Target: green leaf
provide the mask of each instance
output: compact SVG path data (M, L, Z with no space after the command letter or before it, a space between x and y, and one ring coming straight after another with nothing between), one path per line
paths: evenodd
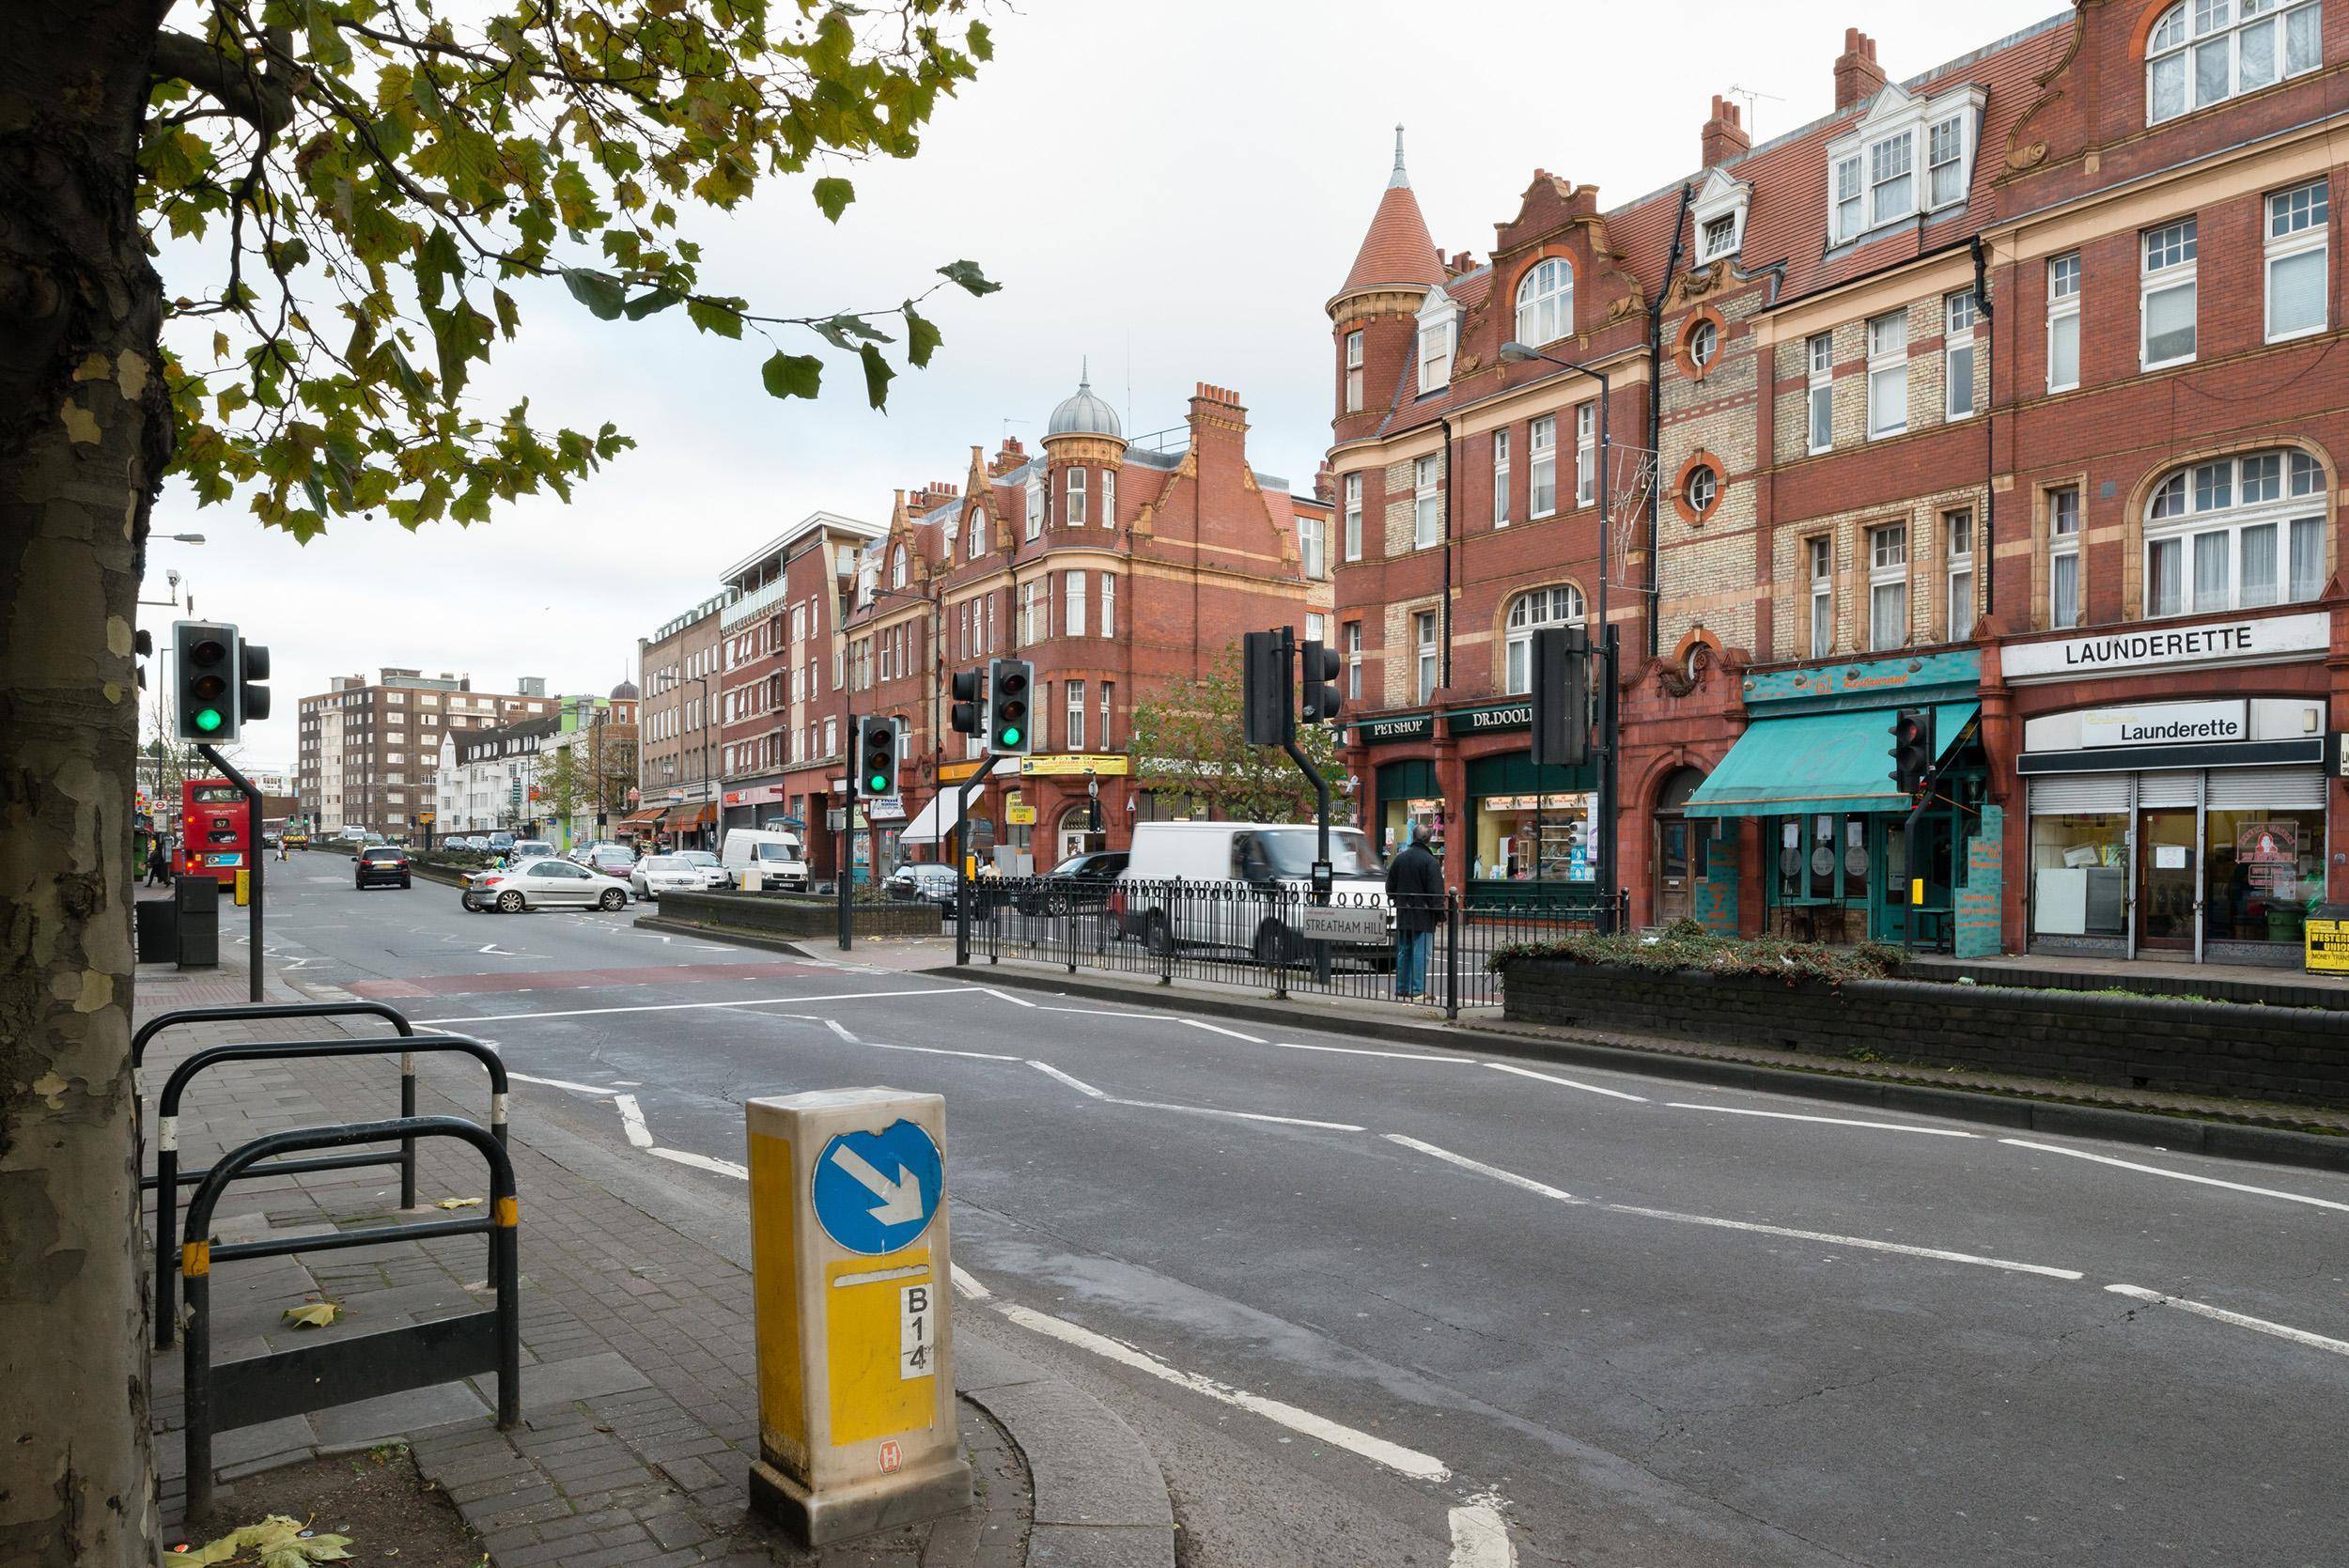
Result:
M875 327L867 320L856 315L843 314L812 323L813 330L834 347L846 350L855 347L852 338L867 344L894 341L890 334Z
M767 393L777 398L800 397L816 398L818 395L822 364L815 355L795 356L777 351L762 366L762 380Z
M912 302L909 301L902 307L908 329L908 360L915 368L926 368L936 349L942 341L941 334L935 324L918 314Z
M965 259L956 261L937 269L939 273L958 285L974 297L981 297L999 290L1002 286L987 278L975 262Z
M861 350L870 407L876 410L882 410L886 405L888 384L894 377L894 371L873 344L866 343Z
M571 295L599 319L610 320L620 317L624 309L625 287L620 281L607 273L585 268L566 267L560 272Z
M627 303L624 312L628 319L635 321L666 309L679 303L683 297L673 289L656 288L641 294Z
M493 303L497 318L503 336L510 341L515 335L519 321L518 308L510 296L500 287L493 291Z
M853 187L848 179L828 176L815 181L813 189L814 199L828 220L836 224L845 209L854 198Z
M687 301L688 318L698 330L731 339L739 339L742 336L743 323L738 303L734 302L706 302L697 298Z

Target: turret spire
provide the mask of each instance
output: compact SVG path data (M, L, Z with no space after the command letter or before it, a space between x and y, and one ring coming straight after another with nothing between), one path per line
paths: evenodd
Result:
M1405 127L1399 121L1395 128L1395 151L1394 162L1388 185L1390 189L1408 189L1410 185L1405 163L1404 138Z

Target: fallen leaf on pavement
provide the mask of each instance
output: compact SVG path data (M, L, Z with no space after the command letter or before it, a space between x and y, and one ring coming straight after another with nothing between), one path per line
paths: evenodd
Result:
M349 1560L349 1538L341 1535L302 1536L303 1523L285 1515L271 1515L257 1524L246 1526L194 1550L165 1552L163 1560L167 1568L208 1568L211 1565L245 1561L244 1553L252 1551L263 1568L304 1568L315 1562Z
M285 1310L283 1316L299 1327L322 1327L332 1324L339 1314L340 1304L330 1301L320 1301Z
M440 1199L436 1206L444 1210L452 1210L481 1205L485 1199L474 1197Z

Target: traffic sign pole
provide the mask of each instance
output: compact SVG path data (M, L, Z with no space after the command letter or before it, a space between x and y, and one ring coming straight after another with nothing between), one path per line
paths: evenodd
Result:
M851 951L853 917L852 908L853 851L861 766L860 720L850 715L847 726L849 746L843 778L847 787L842 826L835 838L837 914L837 946L842 952Z
M972 1500L972 1476L957 1439L951 1328L952 1257L944 1192L942 1097L882 1089L853 1089L752 1100L746 1108L760 1445L749 1477L750 1505L810 1547L965 1509Z
M198 743L197 749L208 761L245 795L248 810L248 842L244 855L250 870L248 915L249 921L248 995L250 1002L258 1003L263 1000L264 857L260 852L264 804L262 792L210 745Z

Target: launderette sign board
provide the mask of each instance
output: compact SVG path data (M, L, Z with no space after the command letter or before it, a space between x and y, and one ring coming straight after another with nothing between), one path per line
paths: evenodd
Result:
M2318 612L2188 626L2139 628L2054 641L2010 644L2000 651L2001 671L2008 680L2041 680L2092 673L2130 670L2160 671L2235 662L2270 660L2322 654L2329 648L2329 613Z
M2240 699L2216 701L2139 705L2100 708L2082 712L2079 717L2080 745L2085 748L2165 745L2242 741L2249 737L2248 701Z

